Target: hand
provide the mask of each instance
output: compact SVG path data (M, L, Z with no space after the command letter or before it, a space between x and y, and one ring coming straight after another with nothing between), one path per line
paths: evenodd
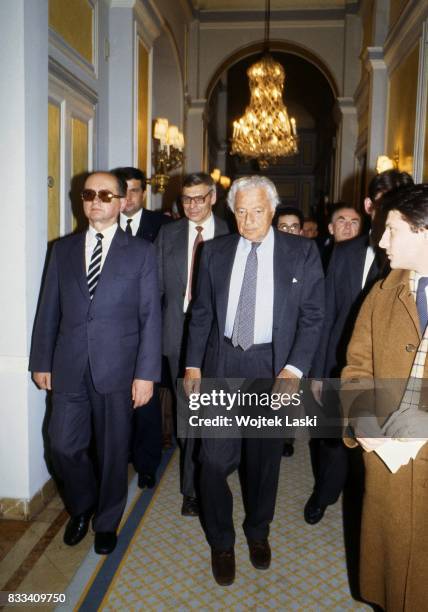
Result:
M321 406L323 405L321 400L323 387L323 381L319 380L312 379L311 382L311 391L316 402Z
M32 376L34 381L39 388L43 390L51 390L51 372L33 372Z
M386 443L390 439L385 437L377 438L357 438L356 439L358 442L366 452L371 452L375 450L379 447Z
M191 393L199 393L201 384L201 372L200 368L186 368L183 383L184 390L187 397L189 397Z
M154 382L140 379L134 379L132 386L132 393L133 407L134 409L140 406L147 404L153 395Z
M276 378L272 391L274 393L287 393L290 395L299 391L300 382L300 378L290 371L284 368L279 373Z

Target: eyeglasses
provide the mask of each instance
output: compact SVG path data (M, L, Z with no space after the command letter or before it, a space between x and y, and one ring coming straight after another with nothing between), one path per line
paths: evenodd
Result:
M300 224L296 223L290 224L282 223L278 225L278 229L282 231L290 233L299 232L301 228L300 229Z
M114 194L108 190L101 190L97 191L90 189L84 189L81 193L82 200L88 202L92 202L97 196L102 202L106 203L110 203L115 198L122 198L123 196Z
M212 190L209 190L204 196L200 195L194 196L193 197L189 196L182 196L181 199L183 206L188 206L193 203L194 204L200 206L204 204L206 199L212 192Z

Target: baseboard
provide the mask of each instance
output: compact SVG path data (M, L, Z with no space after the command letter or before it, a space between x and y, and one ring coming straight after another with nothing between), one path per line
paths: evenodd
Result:
M22 520L26 521L31 519L36 515L43 510L46 505L50 502L57 492L57 488L53 479L49 479L37 493L30 499L0 498L0 519L18 520Z

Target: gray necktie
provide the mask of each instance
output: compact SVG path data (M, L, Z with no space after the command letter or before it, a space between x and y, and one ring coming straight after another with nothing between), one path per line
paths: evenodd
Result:
M261 243L254 241L251 245L251 250L247 257L243 280L235 318L231 341L234 347L240 346L244 350L250 348L254 343L255 312L257 283L257 272L258 268L257 249Z
M416 303L419 316L421 332L423 336L428 320L428 314L426 292L425 290L428 284L428 277L421 277L418 282L417 292L416 299Z

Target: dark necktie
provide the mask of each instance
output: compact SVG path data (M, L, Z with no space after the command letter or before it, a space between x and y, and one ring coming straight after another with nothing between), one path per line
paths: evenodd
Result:
M251 245L251 250L247 257L245 269L233 329L231 341L234 347L240 346L244 350L250 348L254 343L255 311L256 304L257 276L258 267L257 250L261 243L254 241Z
M427 298L425 289L428 285L428 277L420 277L418 284L416 298L416 302L419 318L422 336L424 334L428 321L428 317Z
M93 298L95 291L99 278L101 270L102 248L102 244L103 234L97 233L96 235L97 243L93 251L90 262L88 270L87 279L89 294L91 299Z
M195 265L195 260L196 254L199 244L203 242L202 232L204 228L201 226L196 226L195 228L197 232L194 242L192 252L192 256L190 272L189 278L188 293L188 301L190 302L192 298L192 290L193 276Z
M133 219L132 218L128 218L127 221L127 225L125 230L128 235L133 236L132 230L131 228L131 224Z

